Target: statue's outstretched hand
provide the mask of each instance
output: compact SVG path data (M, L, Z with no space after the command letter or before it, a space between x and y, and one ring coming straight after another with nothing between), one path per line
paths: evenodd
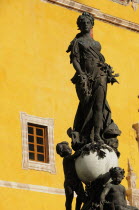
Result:
M113 75L113 77L119 77L120 76L118 72L117 74Z
M114 78L116 77L112 77L111 80L111 84L113 85L116 81L119 85L119 82Z

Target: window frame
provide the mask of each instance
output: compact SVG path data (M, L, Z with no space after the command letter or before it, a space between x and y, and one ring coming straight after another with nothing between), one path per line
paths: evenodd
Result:
M51 173L54 174L56 173L55 162L55 158L54 153L55 155L54 148L54 119L50 118L46 118L38 117L31 115L28 114L24 112L20 112L20 116L22 135L22 168L25 169L33 169L37 170L46 171ZM29 156L28 139L28 125L29 123L42 126L46 126L47 127L48 135L48 145L49 163L40 162L40 161L29 160Z
M31 160L30 155L31 154L35 155L34 156L34 160L33 158L32 161L42 162L47 163L49 163L49 156L48 139L48 126L42 126L30 123L28 123L28 139L29 155L29 160ZM44 159L45 160L40 160L38 159L38 155L43 155ZM42 135L37 133L37 130L41 130L42 131ZM43 151L38 151L39 146L42 150ZM41 144L39 141L38 143L38 138L41 139ZM33 132L29 132L29 130L31 131L32 130L32 131ZM30 129L31 127L31 130ZM31 137L33 138L30 138Z

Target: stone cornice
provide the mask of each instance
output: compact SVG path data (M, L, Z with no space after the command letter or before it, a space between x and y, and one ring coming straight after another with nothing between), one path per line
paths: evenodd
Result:
M106 22L110 24L130 30L134 31L139 33L139 24L129 21L104 13L97 9L92 7L90 7L86 5L79 3L76 2L71 0L43 0L41 1L46 2L54 4L65 7L69 9L71 9L80 12L84 12L82 11L88 12L94 15L95 18L101 21Z

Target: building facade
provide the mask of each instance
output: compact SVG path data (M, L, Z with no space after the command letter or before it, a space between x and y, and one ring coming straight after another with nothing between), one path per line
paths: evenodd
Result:
M74 1L68 0L2 0L0 10L0 31L1 36L0 47L0 70L1 120L0 124L1 128L0 137L1 142L0 153L0 169L1 173L0 178L0 210L7 210L17 209L24 210L45 210L49 209L56 210L64 210L64 192L63 185L64 179L62 165L62 159L56 154L55 149L56 144L61 141L70 141L66 133L67 129L72 126L75 113L77 108L78 102L74 87L70 80L74 74L74 70L72 66L69 62L69 56L65 53L70 42L77 33L76 19L83 10L92 13L95 17L95 25L92 34L95 40L99 41L102 46L102 52L105 56L106 60L113 68L115 72L121 74L118 79L120 84L109 85L108 90L108 98L114 120L122 132L122 134L119 138L119 148L121 155L119 162L120 167L125 168L127 179L124 179L123 184L127 189L129 203L133 205L139 206L138 198L139 180L134 178L139 176L139 148L138 143L139 97L138 99L139 91L138 81L139 73L139 61L138 57L139 49L139 14L138 1L84 0L78 0ZM135 185L130 183L134 180Z

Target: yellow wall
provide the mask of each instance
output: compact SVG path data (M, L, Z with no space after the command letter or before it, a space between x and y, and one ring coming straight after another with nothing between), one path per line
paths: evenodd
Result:
M46 118L54 118L55 122L54 133L54 138L55 144L64 140L70 141L66 134L66 130L72 125L78 102L74 88L70 81L70 79L74 73L74 69L69 63L69 58L65 51L77 32L77 27L75 23L79 13L54 5L37 0L1 0L0 15L0 93L1 100L0 103L1 110L0 115L0 129L1 127L0 138L1 143L0 152L1 156L0 169L0 180L53 187L58 188L63 188L63 184L62 159L56 154L56 162L57 174L53 175L47 172L32 170L22 170L22 149L21 128L19 115L20 111L26 112L28 114ZM139 102L137 97L139 93L138 81L139 73L138 74L139 64L138 54L139 48L139 34L96 20L94 31L94 38L102 43L102 51L106 58L106 61L113 66L115 71L120 73L119 85L109 86L108 93L108 100L112 110L112 115L122 132L120 139L120 152L121 150L120 166L127 169L127 157L130 160L136 174L139 178L139 154L134 132L131 125L138 122L139 116L138 112ZM59 209L64 210L64 197L59 195L51 195L40 193L11 189L1 188L2 194L0 205L2 205L2 210L22 209L27 210ZM125 14L129 13L130 8L122 7L106 0L107 5L101 0L102 5L95 0L92 6L100 9L104 12L118 16L123 17L118 8L122 8ZM139 13L131 11L131 20L136 22ZM50 203L54 199L60 201L59 208L54 201ZM8 199L7 204L2 203L4 199ZM17 208L14 208L14 199L17 203ZM137 185L139 189L139 179ZM28 197L32 195L32 200ZM124 181L125 186L128 184ZM113 4L115 9L112 9Z
M39 210L53 210L62 209L61 206L63 206L63 198L64 196L48 194L36 192L34 192L23 190L14 189L6 188L1 188L0 191L1 196L0 197L0 209L3 210L19 210L17 209L24 210L34 210L32 209Z

